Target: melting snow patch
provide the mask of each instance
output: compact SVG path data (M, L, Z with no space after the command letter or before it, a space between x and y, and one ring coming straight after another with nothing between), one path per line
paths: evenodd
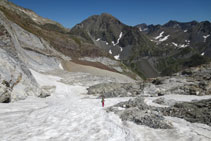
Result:
M115 45L114 41L113 40L112 43L114 47Z
M142 28L140 26L139 31L142 31Z
M160 38L159 41L162 42L167 40L170 35L165 36L164 38Z
M100 38L99 38L95 41L100 41Z
M113 40L112 42L113 46L117 46L115 45L119 44L119 42L122 37L123 33L121 32L119 36L119 39L118 37L116 44Z
M109 54L112 54L111 48L109 51Z
M158 35L160 36L155 37L156 40L162 37L164 33L164 31L163 31Z
M190 43L190 40L185 40L186 43Z
M206 41L206 39L211 35L209 34L204 36L203 35L204 41L205 43Z
M184 32L187 32L189 30L184 30Z
M120 46L120 52L124 51L123 50L122 46L121 48Z
M182 48L188 47L188 45L187 45L183 44L179 46Z
M117 55L113 57L117 60L121 60L119 59L120 55L120 54Z
M172 43L173 45L177 47L178 47L178 44L177 44L173 42Z
M173 45L180 48L184 48L189 46L189 42L188 44L183 44L179 45L176 43L172 42Z
M201 56L204 56L205 54L205 52L201 53Z
M106 42L106 46L107 45L110 43Z
M59 67L60 69L64 70L64 69L61 63L60 62Z

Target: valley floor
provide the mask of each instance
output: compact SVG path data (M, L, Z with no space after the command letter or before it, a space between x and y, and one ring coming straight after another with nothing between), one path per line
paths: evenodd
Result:
M56 141L106 141L157 141L161 140L164 141L189 140L194 141L211 139L211 127L200 124L192 124L181 119L169 117L165 118L174 125L174 129L167 129L163 130L159 129L153 129L145 126L137 125L131 122L122 121L118 116L113 113L107 113L105 109L122 101L126 101L130 98L110 98L105 100L105 108L102 108L101 103L101 99L98 99L93 96L87 96L87 87L91 81L89 79L83 80L83 83L74 83L68 84L63 82L60 77L38 73L38 72L31 70L36 79L41 86L46 85L56 85L56 92L51 96L44 99L32 97L30 97L25 100L7 104L0 104L0 140L3 141L24 141L22 140L35 141L49 140ZM75 74L72 77L73 82L77 75ZM88 78L84 73L84 77ZM77 74L81 77L82 74Z

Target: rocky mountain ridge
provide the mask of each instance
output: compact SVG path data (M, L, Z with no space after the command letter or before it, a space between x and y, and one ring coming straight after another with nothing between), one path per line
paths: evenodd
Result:
M86 39L91 43L91 42L100 48L103 49L111 55L117 60L120 60L129 66L141 76L144 77L156 77L162 75L169 75L185 68L189 67L188 63L195 59L204 60L195 64L195 66L210 59L210 34L211 30L210 26L210 22L206 21L199 23L195 21L186 23L182 23L175 21L170 21L163 25L149 25L144 24L138 25L134 27L128 26L109 14L104 13L100 15L95 15L90 17L82 22L71 29L70 33L75 35L84 37Z

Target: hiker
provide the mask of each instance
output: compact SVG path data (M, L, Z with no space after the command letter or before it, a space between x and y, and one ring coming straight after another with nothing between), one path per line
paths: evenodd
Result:
M105 98L103 94L102 98L101 103L102 101L102 107L104 107L104 102L105 102L104 98Z

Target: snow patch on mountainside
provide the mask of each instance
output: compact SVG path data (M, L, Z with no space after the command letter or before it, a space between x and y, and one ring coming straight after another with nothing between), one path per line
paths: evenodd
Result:
M112 54L111 48L109 51L109 54Z
M164 38L160 38L159 41L162 42L167 40L170 35L165 36Z
M204 41L205 43L206 41L206 39L211 35L209 34L204 36L203 35Z
M119 42L123 35L122 31L119 36L119 39L118 37L116 44L113 40L112 42L113 46L115 46L119 44Z
M120 46L120 52L124 51L123 50L122 46L121 48Z
M140 27L139 26L139 31L143 32L142 31L142 28Z
M97 39L96 40L96 41L100 41L102 39L99 38Z
M63 69L64 71L64 69L61 63L60 62L59 67L62 71Z
M113 57L117 60L120 60L120 54L119 54Z
M173 45L177 47L178 47L178 44L174 42L172 42Z
M173 45L179 48L185 48L189 46L189 42L186 44L178 44L174 42L172 42Z
M163 31L158 35L160 36L155 37L156 40L162 37L163 37L164 31Z

